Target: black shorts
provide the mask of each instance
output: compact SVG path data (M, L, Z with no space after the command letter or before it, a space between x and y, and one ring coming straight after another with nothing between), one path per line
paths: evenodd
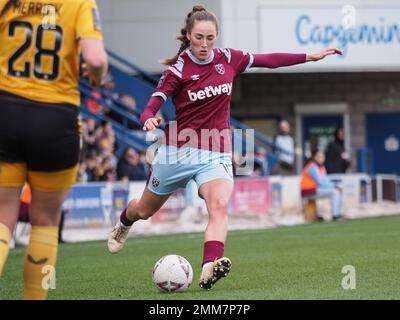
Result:
M61 104L43 103L30 100L0 90L0 162L13 163L25 163L28 170L33 171L51 172L65 170L74 167L78 163L80 148L80 139L78 121L78 108L70 104Z

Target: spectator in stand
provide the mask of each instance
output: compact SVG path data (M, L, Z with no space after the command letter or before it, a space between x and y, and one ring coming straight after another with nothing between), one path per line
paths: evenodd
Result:
M142 163L145 169L146 177L147 177L150 171L150 164L148 164L152 162L147 161L146 156L146 152L147 151L143 150L139 152L140 163Z
M238 164L240 163L239 160L240 160L238 152L233 152L232 155L232 172L234 177L237 176L237 169L240 165Z
M267 155L267 151L266 149L262 147L258 147L255 152L255 159L254 157L255 163L255 172L257 168L259 172L258 172L257 176L264 176L268 175L268 166Z
M288 121L282 120L279 124L279 130L278 134L274 138L274 146L273 150L278 156L278 161L272 170L272 174L283 175L289 175L294 174L295 153L294 142L293 138L290 134L290 125ZM287 152L282 152L281 150L285 150Z
M116 141L115 140L115 133L110 122L106 122L106 121L102 123L103 129L103 136L110 140L111 143L112 141L112 145L115 146Z
M350 162L348 154L345 150L344 141L344 130L342 127L338 127L335 132L335 137L333 141L329 143L326 153L326 169L329 174L334 173L345 173L349 167L351 162Z
M93 150L97 150L97 146L96 127L96 123L94 119L90 118L86 122L82 122L84 150L85 155Z
M116 167L117 160L115 156L114 157L114 153L117 147L117 144L114 130L109 122L104 122L102 125L103 128L101 137L99 139L99 144L100 154L103 159L110 158L113 164L113 167Z
M313 153L312 159L304 167L301 179L301 193L303 197L310 196L315 196L315 198L330 198L331 202L332 215L333 221L342 217L342 189L340 185L334 183L327 177L326 170L324 166L325 157L324 152L318 150Z
M126 112L127 111L133 115L135 116L139 116L138 115L136 111L136 100L131 96L127 94L122 93L120 94L119 95L119 99L124 103L127 108Z
M117 160L114 154L116 143L115 133L110 123L104 122L100 125L96 125L94 119L88 119L87 121L82 123L83 133L83 149L80 167L78 173L78 181L82 182L101 181L107 178L103 177L107 171L115 170L117 164ZM111 179L111 173L107 172L109 179Z
M100 151L99 146L99 142L103 135L103 126L99 125L96 125L95 134L97 149L97 151Z
M140 181L148 179L145 170L144 164L140 162L139 154L132 148L129 147L124 150L123 157L119 161L117 167L117 176L119 180L124 180L129 179L129 181Z
M104 89L110 96L105 98L106 105L103 108L106 116L120 124L124 125L124 116L114 109L119 109L129 113L138 119L138 115L135 111L136 107L136 102L134 98L126 94L115 92L116 83L110 72L103 87ZM127 127L130 129L141 129L141 125L136 125L133 121L129 120L127 122ZM120 104L116 104L115 101L117 101L120 100L124 103L124 107ZM114 108L110 107L113 106Z
M104 174L100 177L100 181L105 182L115 182L116 180L116 173L115 169L111 168L113 169L108 169L104 171Z
M101 173L99 176L99 181L108 181L108 182L112 181L116 181L116 173L114 167L110 158L104 158L102 163L101 166Z
M98 144L99 154L103 154L108 155L113 153L114 151L114 139L110 139L109 137L103 135L99 137Z
M111 73L112 72L109 72L104 82L103 88L106 92L110 94L112 99L117 99L119 98L119 94L116 92L115 91L116 83L114 78ZM106 102L109 103L109 98L106 98Z
M97 155L95 151L90 152L85 160L86 165L86 169L85 173L87 176L87 181L89 182L93 181L97 181L98 176L97 175Z
M87 167L87 163L86 165L85 159L83 159L79 166L78 174L77 179L78 182L80 182L84 183L89 181L89 176L87 172L86 173Z
M86 100L86 105L90 112L97 114L101 114L103 111L103 107L101 103L100 103L96 100L90 97ZM101 93L95 89L94 88L91 92L92 95L97 98L101 99L102 97Z
M263 176L264 174L263 162L252 152L250 153L243 152L241 156L239 152L233 152L232 159L232 166L233 176L245 176L256 177Z

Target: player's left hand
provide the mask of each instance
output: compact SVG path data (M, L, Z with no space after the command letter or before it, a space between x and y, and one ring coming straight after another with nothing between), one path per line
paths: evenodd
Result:
M339 49L331 47L329 48L327 48L318 53L308 54L306 56L306 61L318 61L324 58L329 55L337 54L342 55L342 53Z

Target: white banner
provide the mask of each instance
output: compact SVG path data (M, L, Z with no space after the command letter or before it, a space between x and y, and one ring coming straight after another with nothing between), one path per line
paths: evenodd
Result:
M330 7L298 7L294 8L280 7L260 7L258 16L259 34L259 52L302 52L306 53L317 52L326 47L336 47L343 51L343 55L331 56L319 62L284 68L285 71L346 71L367 70L376 71L380 70L391 71L400 71L400 7L372 7L332 6Z

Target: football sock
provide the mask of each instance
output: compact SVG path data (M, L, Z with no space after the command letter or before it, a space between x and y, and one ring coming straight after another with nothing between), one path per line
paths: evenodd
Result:
M224 243L219 241L207 241L204 243L203 260L202 266L208 262L212 262L219 258L223 257L224 251Z
M55 271L55 266L57 258L58 238L58 227L38 226L32 226L30 241L26 253L24 263L24 300L45 300L50 283L50 281L55 274L50 275L50 272Z
M0 276L1 276L3 268L6 262L8 256L9 250L9 244L11 237L11 232L7 226L1 223L0 224Z
M125 226L132 226L132 225L135 221L130 220L127 216L127 208L125 208L122 212L120 216L120 222Z

